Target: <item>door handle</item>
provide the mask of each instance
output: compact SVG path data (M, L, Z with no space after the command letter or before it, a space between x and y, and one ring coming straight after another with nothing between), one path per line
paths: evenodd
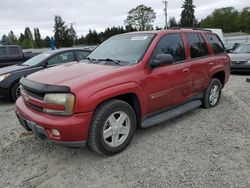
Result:
M209 64L210 67L214 65L213 61L212 63L211 61Z
M189 69L187 68L185 69L183 69L182 72L185 73L189 71Z

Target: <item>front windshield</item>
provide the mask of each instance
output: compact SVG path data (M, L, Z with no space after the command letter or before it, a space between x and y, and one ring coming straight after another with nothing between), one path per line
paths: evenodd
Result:
M125 35L120 35L112 37L104 42L93 51L88 57L88 59L97 61L114 60L122 62L126 62L126 64L132 64L137 63L144 54L148 47L154 36L154 34L129 34Z
M235 49L233 53L250 53L250 44L246 44L248 45L241 45Z
M22 65L28 66L32 66L36 65L40 63L51 55L51 52L46 52L41 54L40 54L28 60L24 63Z

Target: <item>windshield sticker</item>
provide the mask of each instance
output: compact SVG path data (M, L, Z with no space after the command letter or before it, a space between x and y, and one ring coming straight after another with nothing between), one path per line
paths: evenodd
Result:
M137 37L132 37L131 40L145 40L149 37L147 36L135 36Z

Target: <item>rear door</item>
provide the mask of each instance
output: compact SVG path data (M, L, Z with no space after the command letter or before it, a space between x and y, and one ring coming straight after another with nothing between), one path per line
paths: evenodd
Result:
M148 97L148 113L150 113L179 104L185 101L189 96L192 83L191 76L189 69L189 65L185 61L186 58L184 44L181 33L175 33L171 34L168 34L162 37L158 43L153 53L150 62L159 54L171 54L174 58L174 63L172 64L156 67L151 70L147 76L144 84L142 84L144 88L143 88Z
M209 79L209 66L212 66L213 61L210 56L209 53L207 45L203 37L200 33L196 33L192 32L193 33L186 33L186 37L189 45L189 55L188 59L189 59L190 68L192 79L192 95L195 95L201 92L207 87L207 83Z

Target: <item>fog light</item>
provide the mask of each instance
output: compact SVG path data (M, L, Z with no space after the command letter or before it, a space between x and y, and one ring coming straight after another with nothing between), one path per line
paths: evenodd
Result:
M60 136L60 132L56 129L51 129L52 134L55 136Z

